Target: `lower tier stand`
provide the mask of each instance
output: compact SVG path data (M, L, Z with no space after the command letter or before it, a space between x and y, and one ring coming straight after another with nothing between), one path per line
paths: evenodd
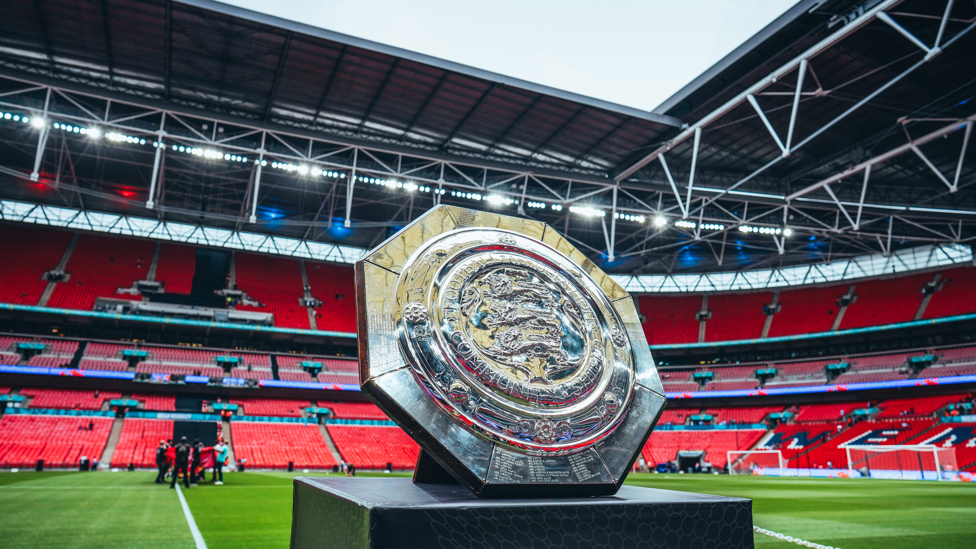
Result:
M542 499L476 499L466 488L456 484L415 484L408 478L322 478L298 477L294 479L293 515L291 549L359 548L364 549L434 549L499 548L514 549L547 547L595 549L633 547L652 549L706 548L715 549L753 549L752 500L655 489L623 486L615 496L605 497Z

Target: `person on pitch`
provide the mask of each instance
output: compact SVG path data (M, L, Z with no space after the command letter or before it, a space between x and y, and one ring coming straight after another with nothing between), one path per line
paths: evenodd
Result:
M213 476L212 481L216 485L223 485L223 480L222 469L228 459L229 450L227 445L223 443L223 441L218 440L217 444L213 448L214 453Z
M160 484L165 482L165 477L167 470L167 450L168 446L164 440L161 440L156 452L156 463L158 470L158 474L154 483Z
M170 487L173 490L178 480L178 475L182 472L184 476L183 481L186 489L190 489L190 480L189 465L191 452L191 448L187 441L185 435L175 447L175 456L173 474Z
M200 470L202 456L203 446L199 439L194 439L192 450L193 450L190 471L190 486L197 486L198 474L202 473Z

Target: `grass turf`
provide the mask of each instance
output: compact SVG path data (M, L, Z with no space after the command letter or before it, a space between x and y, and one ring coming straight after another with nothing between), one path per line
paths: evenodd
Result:
M976 546L976 485L953 483L827 479L784 479L742 476L668 475L631 475L627 483L640 486L753 498L756 525L799 538L845 549L897 549L922 547L965 548ZM147 548L193 548L194 545L176 493L153 483L154 473L89 473L0 473L0 544L5 548L101 548L124 547ZM220 487L205 483L184 493L208 548L286 548L289 544L293 474L251 472L225 475L225 484ZM796 546L757 533L756 546L763 549L784 549Z

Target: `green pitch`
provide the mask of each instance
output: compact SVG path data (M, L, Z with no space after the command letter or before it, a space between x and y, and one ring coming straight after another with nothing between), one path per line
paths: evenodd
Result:
M976 484L897 481L785 479L740 476L670 475L630 475L628 483L641 486L753 498L756 525L795 537L843 549L962 548L976 547ZM0 473L0 546L7 548L195 548L194 543L175 490L153 484L154 472L93 473ZM288 548L291 513L291 474L251 472L225 475L224 486L202 485L184 492L189 506L208 548ZM764 549L785 549L799 546L757 534L756 545Z

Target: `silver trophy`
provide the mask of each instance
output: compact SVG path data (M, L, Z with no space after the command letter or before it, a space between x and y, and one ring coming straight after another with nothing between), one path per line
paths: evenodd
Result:
M635 462L665 404L664 393L631 296L552 228L541 222L448 206L437 206L356 263L360 372L361 389L423 448L414 479L418 482L460 482L476 495L487 497L610 495L616 493Z

